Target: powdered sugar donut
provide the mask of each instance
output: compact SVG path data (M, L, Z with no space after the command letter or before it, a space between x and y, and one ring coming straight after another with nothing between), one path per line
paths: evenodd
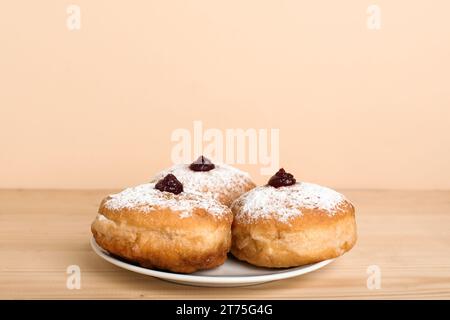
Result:
M292 175L281 169L276 175L271 178L268 185L258 187L241 196L233 203L232 208L234 219L232 226L232 233L233 241L231 251L237 258L258 266L271 267L290 267L308 264L336 257L341 255L352 248L356 241L356 227L354 209L353 205L341 194L331 189L314 184L303 182L296 182Z
M156 174L152 181L156 181L169 174L174 174L183 185L187 192L196 193L202 193L211 197L228 206L238 197L244 193L255 187L255 185L247 173L225 164L213 164L210 160L205 157L201 156L196 161L191 164L181 164L173 166Z
M169 175L157 183L149 183L126 189L118 194L111 195L104 199L100 205L99 212L91 227L92 232L98 245L111 253L149 268L165 269L176 272L189 273L199 270L217 267L225 261L231 244L231 233L232 213L228 207L207 196L185 192L181 183L173 175Z

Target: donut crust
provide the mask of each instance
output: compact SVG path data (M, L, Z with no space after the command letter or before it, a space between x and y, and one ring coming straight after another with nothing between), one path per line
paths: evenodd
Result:
M143 212L140 207L117 210L112 210L104 205L107 198L100 205L99 214L91 226L91 230L98 245L109 252L113 254L147 268L167 270L180 273L191 273L199 270L213 268L225 263L231 244L231 234L232 212L224 206L225 213L220 217L213 216L203 208L193 208L191 215L187 217L180 217L180 212L174 211L169 208L160 208L150 212Z
M240 189L237 191L232 189L228 189L224 188L224 191L218 192L216 193L215 198L216 200L225 205L229 207L230 207L234 200L240 196L240 195L249 191L255 187L257 185L251 181L245 181L247 182L243 182L240 186ZM211 191L207 190L206 192L209 193L213 193L217 191Z
M316 209L300 208L301 212L298 216L290 219L288 223L267 217L249 222L244 219L235 218L232 225L232 232L233 240L231 252L236 258L257 266L275 268L284 268L304 265L338 257L348 251L355 245L357 238L355 216L355 209L350 202L344 201L332 216L324 210ZM236 216L241 207L237 206L232 206L233 212Z

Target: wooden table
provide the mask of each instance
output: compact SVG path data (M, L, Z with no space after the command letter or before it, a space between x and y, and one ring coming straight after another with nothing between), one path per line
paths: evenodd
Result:
M99 202L109 191L38 191L0 190L0 298L60 298L64 299L83 298L143 298L192 299L215 298L221 299L280 298L355 298L359 299L384 298L392 299L411 298L450 298L450 191L364 191L342 190L354 203L357 209L359 241L353 250L321 270L300 277L260 285L235 288L207 288L178 285L123 270L108 263L97 256L89 246L90 224L96 213ZM67 275L66 270L69 265L78 265L81 269L81 289L69 290L66 286ZM368 266L379 266L381 273L381 288L369 290L367 286Z

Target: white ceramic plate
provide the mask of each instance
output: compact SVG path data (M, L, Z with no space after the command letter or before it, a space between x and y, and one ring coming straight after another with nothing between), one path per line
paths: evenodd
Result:
M223 265L211 270L201 271L190 274L183 274L154 270L141 267L124 261L112 256L98 245L92 237L91 242L92 249L101 257L112 264L134 272L159 278L168 281L183 284L199 286L218 287L230 287L252 285L299 276L319 269L331 263L334 259L327 260L317 263L293 268L279 269L262 268L253 266L244 262L239 261L230 256Z

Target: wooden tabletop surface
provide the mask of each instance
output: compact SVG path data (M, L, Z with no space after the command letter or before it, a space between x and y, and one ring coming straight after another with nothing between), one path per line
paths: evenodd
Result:
M424 298L450 298L450 191L370 191L340 190L355 203L359 236L357 245L351 251L324 268L309 274L290 279L253 286L233 288L210 288L179 285L120 269L103 260L94 253L89 244L90 236L90 223L95 217L99 201L111 191L40 191L0 190L0 299L47 298L67 299L126 298L201 299L206 298L229 299L289 299L318 298L365 299L376 298L399 299ZM78 265L81 271L81 289L69 290L66 285L68 275L66 271L69 265ZM380 288L376 288L376 279L376 270L380 271Z

